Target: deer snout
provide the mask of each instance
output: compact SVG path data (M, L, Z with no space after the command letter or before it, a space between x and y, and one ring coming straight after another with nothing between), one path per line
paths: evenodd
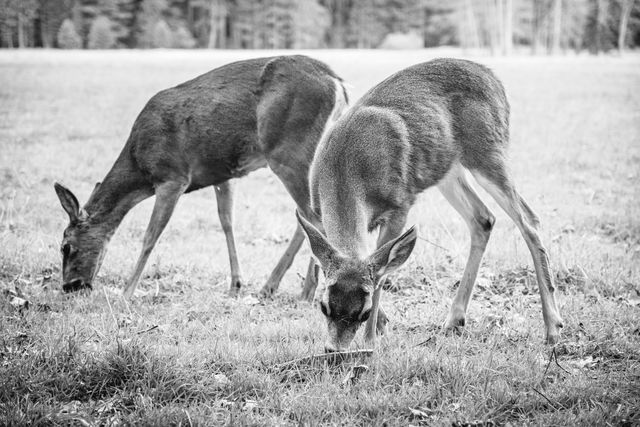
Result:
M63 290L65 293L76 292L85 289L92 289L91 283L87 282L80 278L76 278L63 284Z

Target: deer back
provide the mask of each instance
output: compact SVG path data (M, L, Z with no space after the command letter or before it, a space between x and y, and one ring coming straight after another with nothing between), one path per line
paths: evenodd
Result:
M410 67L391 76L370 90L340 119L319 146L311 169L310 180L313 208L321 216L329 239L346 250L353 241L383 222L388 213L398 209L406 210L412 205L418 193L440 181L450 169L455 160L467 165L475 165L479 157L503 152L506 148L509 106L501 84L491 71L485 67L469 61L449 59L439 59Z

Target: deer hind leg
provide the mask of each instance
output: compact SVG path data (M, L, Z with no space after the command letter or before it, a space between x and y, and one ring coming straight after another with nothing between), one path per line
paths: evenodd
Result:
M304 234L299 224L298 224L287 248L269 277L267 281L261 289L260 294L264 297L270 297L276 292L284 275L291 265L304 240Z
M444 325L445 329L460 332L460 328L465 326L466 313L470 300L480 264L496 218L489 209L482 201L469 182L464 168L457 166L438 184L438 188L447 200L463 218L469 227L471 238L470 250L468 259L447 319Z
M308 179L309 168L313 155L313 151L299 152L303 145L290 141L283 141L282 146L268 151L265 155L270 168L278 177L295 202L299 211L317 227L322 227L311 208ZM272 294L277 289L284 274L290 266L304 239L304 235L301 229L297 228L293 239L277 265L263 289L263 293ZM304 287L300 299L309 301L313 299L317 285L319 268L315 264L315 260L311 259L309 265Z
M134 272L123 292L124 297L128 299L132 296L151 252L156 244L159 237L166 226L173 212L178 200L187 188L188 184L181 182L172 181L157 185L155 189L155 202L151 217L144 237L142 250L135 267Z
M539 222L535 214L516 190L512 180L503 161L489 169L471 171L478 182L496 201L515 223L525 240L532 257L535 268L542 305L542 309L546 330L546 342L553 345L559 340L560 330L563 326L555 298L555 290L548 255L537 231Z
M236 296L243 285L242 274L237 253L233 228L233 219L234 187L230 180L214 187L217 201L217 209L220 221L226 240L229 258L231 273L231 281L229 289L229 295Z

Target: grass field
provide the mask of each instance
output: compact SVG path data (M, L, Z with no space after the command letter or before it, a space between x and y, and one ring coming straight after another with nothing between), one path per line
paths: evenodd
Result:
M409 224L418 223L421 238L412 256L394 280L396 288L382 297L392 324L377 353L363 363L369 368L355 380L349 380L352 363L337 367L315 365L283 370L277 364L322 351L326 325L317 306L297 301L310 250L305 245L273 301L261 301L251 297L263 284L295 228L292 203L278 180L266 169L237 181L236 234L245 278L250 283L237 300L226 296L229 271L224 237L218 221L212 188L185 196L150 259L137 297L129 304L118 295L136 260L153 201L145 201L128 215L112 241L96 286L90 295L61 294L59 243L67 220L53 190L54 179L70 187L83 202L114 161L140 109L154 93L230 61L266 54L262 52L93 52L0 52L0 424L89 425L131 424L378 425L638 425L640 421L640 57L475 58L493 69L505 84L512 107L511 165L521 192L542 217L543 234L559 289L558 301L565 325L561 342L554 349L543 344L543 321L530 256L516 228L491 199L482 193L497 218L468 314L468 325L462 336L448 336L440 331L466 259L469 241L467 227L437 191L426 191L412 211ZM351 85L354 99L395 70L443 54L437 51L399 52L316 51L309 54L330 64ZM17 309L10 303L17 292L30 302L28 308Z

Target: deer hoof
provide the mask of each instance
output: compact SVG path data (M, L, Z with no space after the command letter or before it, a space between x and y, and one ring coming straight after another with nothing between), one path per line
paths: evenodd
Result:
M259 295L259 297L262 298L270 298L274 295L275 291L272 287L266 285L260 290Z
M452 333L458 335L460 335L462 332L466 323L465 318L463 317L450 317L443 326L443 330L447 333Z
M545 343L550 345L554 345L558 343L560 339L560 330L563 326L562 322L558 321L553 325L551 327L547 328L546 334Z
M233 297L237 296L240 290L243 286L242 280L240 279L232 279L230 287L228 291L228 295Z

